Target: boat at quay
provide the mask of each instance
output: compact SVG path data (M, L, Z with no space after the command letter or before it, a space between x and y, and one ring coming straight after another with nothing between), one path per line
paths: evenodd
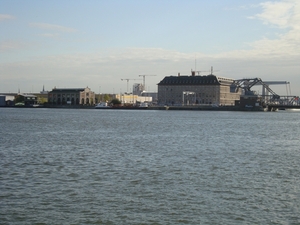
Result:
M99 103L94 107L97 109L108 109L112 107L110 106L105 102L101 102Z

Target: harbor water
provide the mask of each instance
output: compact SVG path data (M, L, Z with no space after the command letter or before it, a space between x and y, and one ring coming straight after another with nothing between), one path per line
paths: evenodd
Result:
M300 224L300 111L254 112L124 110L0 108L0 224L134 224L139 225L196 224Z

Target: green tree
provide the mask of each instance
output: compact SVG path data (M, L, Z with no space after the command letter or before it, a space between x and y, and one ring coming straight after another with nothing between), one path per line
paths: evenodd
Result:
M107 94L106 93L103 97L105 102L110 100L110 96Z
M15 96L15 103L20 103L20 102L24 103L25 99L24 96L20 95L16 95L18 96Z
M120 105L121 103L122 102L118 99L112 99L112 101L110 103L113 105Z

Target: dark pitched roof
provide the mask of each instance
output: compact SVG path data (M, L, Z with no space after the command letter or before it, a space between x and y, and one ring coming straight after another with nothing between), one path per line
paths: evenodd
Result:
M215 75L208 75L206 76L168 76L163 79L158 85L220 85L220 83Z
M54 88L53 90L48 93L55 93L70 92L81 92L85 90L85 88Z

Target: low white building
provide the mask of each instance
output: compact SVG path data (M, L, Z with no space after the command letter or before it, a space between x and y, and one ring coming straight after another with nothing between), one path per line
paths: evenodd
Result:
M120 100L122 104L133 104L145 102L147 103L151 103L152 101L152 97L147 96L143 96L123 94L118 94L114 97Z

